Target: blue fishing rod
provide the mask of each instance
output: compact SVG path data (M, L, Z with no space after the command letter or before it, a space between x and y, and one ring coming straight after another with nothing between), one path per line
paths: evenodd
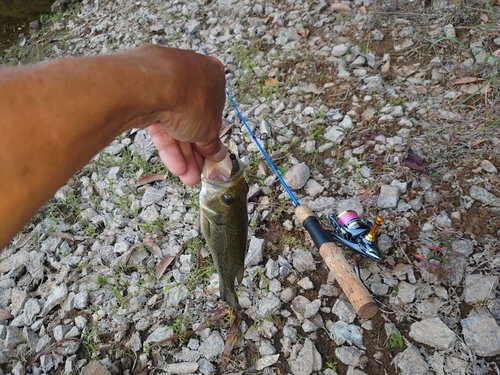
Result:
M334 230L325 230L314 213L305 205L300 203L284 180L280 173L248 124L231 95L226 87L225 92L227 98L268 164L280 182L295 206L295 214L304 228L308 231L315 245L344 292L360 317L368 320L377 314L378 308L371 295L361 281L358 262L357 261L354 270L344 257L341 249L332 241L335 240L341 243L357 254L375 261L379 261L381 257L376 240L378 231L383 222L383 218L378 216L373 224L367 220L359 218L356 212L351 210L345 211L339 214L329 214L329 218ZM201 43L192 33L188 32L204 55L209 55Z

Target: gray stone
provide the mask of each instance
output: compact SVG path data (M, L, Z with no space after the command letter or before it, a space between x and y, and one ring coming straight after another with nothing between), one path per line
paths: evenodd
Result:
M422 208L422 197L418 197L408 202L414 211L420 211Z
M318 312L321 306L321 301L318 299L317 299L313 301L307 304L306 303L304 314L304 316L306 319L314 317Z
M493 204L498 203L498 199L496 196L489 192L485 189L481 187L474 185L469 189L469 193L472 198L481 202L484 204Z
M348 51L350 46L348 43L343 43L345 44L340 44L333 47L332 50L332 55L336 57L340 57L344 55Z
M14 270L20 267L28 264L30 258L29 253L25 250L21 250L16 253L8 257L0 262L0 274Z
M341 127L337 125L332 125L326 132L323 137L328 140L335 143L340 144L345 137L345 132Z
M54 307L62 303L68 294L68 289L66 284L62 283L54 288L48 297L42 309L41 314L43 316L47 315Z
M258 330L259 334L264 337L270 339L272 339L277 332L278 330L272 322L268 320L265 320L259 325Z
M336 344L339 345L343 345L347 341L350 345L354 344L360 349L366 349L363 344L362 330L358 326L354 325L350 325L342 321L338 321L333 324L329 329L330 333L332 333Z
M318 295L322 296L331 297L338 297L340 294L340 292L338 288L332 285L328 284L322 284L318 293Z
M279 263L271 258L268 261L266 264L266 277L269 279L273 279L280 275L279 274L280 269Z
M154 205L151 205L147 207L139 214L139 219L143 222L147 223L151 223L158 219L160 217L158 213L158 211Z
M393 180L390 185L393 186L395 186L399 188L401 194L405 194L407 192L408 184L407 182L402 182L398 180Z
M111 375L111 373L101 364L97 361L91 361L90 363L81 370L80 375Z
M384 39L384 35L380 30L376 29L371 32L372 36L375 41L382 41Z
M465 276L465 286L463 294L465 302L472 304L477 303L483 303L487 300L491 300L495 298L496 293L496 289L499 283L499 276L489 276L477 274L474 274Z
M477 355L485 357L495 356L500 354L500 327L493 316L489 314L482 314L463 319L461 321L463 337L468 347L474 351Z
M457 339L455 333L449 329L447 325L442 322L438 317L424 319L419 322L413 323L410 328L409 336L418 342L431 346L439 350L448 350L453 346Z
M438 204L440 200L440 197L439 193L432 191L427 191L424 195L424 202L429 204L434 205Z
M265 318L277 311L281 306L281 302L279 298L274 295L273 293L268 293L268 296L261 299L258 304L258 312L260 317Z
M429 375L428 364L419 351L416 347L410 344L404 352L400 353L395 357L393 361L394 365L401 370L401 375Z
M310 277L305 277L297 282L298 287L299 286L305 290L309 290L314 288L314 284L312 282L309 278Z
M488 160L482 160L480 164L481 168L487 172L494 174L498 174L498 169Z
M335 355L338 360L347 365L352 366L357 366L364 367L363 362L366 362L366 357L362 358L365 352L353 346L343 346L335 349Z
M285 288L280 294L280 298L283 303L287 303L293 300L296 294L295 289L288 287L289 288Z
M385 295L389 292L389 287L387 284L381 283L372 283L370 286L371 291L376 295L380 296Z
M397 295L393 296L391 296L390 301L392 303L397 305L402 304L408 304L412 302L415 298L415 292L417 288L415 285L412 285L404 281L399 282L399 283L397 287L398 288Z
M438 227L443 229L446 228L452 228L453 224L452 221L446 212L447 211L442 211L440 214L435 217L435 223Z
M165 192L150 186L145 190L145 191L143 196L141 202L142 207L146 207L151 205L152 204L156 203L160 203L163 199L165 195Z
M174 363L165 365L161 369L165 371L169 374L189 374L194 373L197 371L199 366L197 362L182 362L178 363Z
M147 337L147 338L144 343L144 348L148 344L157 342L167 338L173 335L173 329L169 327L161 326L157 328Z
M455 240L451 242L451 245L453 252L459 253L461 255L467 257L471 255L472 255L474 249L474 245L473 241L465 239L460 239L462 240Z
M292 260L293 266L297 271L301 272L312 271L316 270L316 265L313 257L310 251L296 250L294 253Z
M265 248L265 240L252 236L249 246L247 254L245 258L245 267L249 267L258 265L263 259L263 252Z
M315 197L321 193L326 188L314 180L313 179L309 179L306 183L305 188L306 193L311 197Z
M399 200L400 192L400 188L396 186L386 185L382 185L380 193L377 201L379 209L396 208Z
M199 348L199 351L203 357L204 357L208 360L212 360L222 353L224 349L224 341L221 336L219 332L215 331L212 331L209 337L202 342Z
M332 313L333 313L339 317L339 319L347 323L352 323L358 314L356 312L351 304L341 299L337 299L333 307L332 308Z
M276 354L274 355L270 355L260 358L256 361L254 366L256 371L260 371L267 367L271 366L277 362L279 358L280 354Z
M306 183L310 176L310 170L308 166L304 163L299 163L287 171L284 176L284 180L291 189L301 189Z
M347 130L351 129L354 125L354 124L350 116L349 115L345 115L342 121L338 124L342 129Z
M308 337L296 358L290 360L290 365L293 375L308 375L315 371L320 371L322 367L322 361L321 354L318 352L313 343Z

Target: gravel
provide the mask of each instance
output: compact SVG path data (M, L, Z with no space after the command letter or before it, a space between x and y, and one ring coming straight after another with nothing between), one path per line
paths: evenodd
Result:
M302 204L307 204L327 227L326 214L352 209L368 220L384 216L379 243L384 258L378 263L361 261L361 277L380 305L378 317L361 321L293 214L293 206L229 105L225 108L223 126L235 124L222 140L246 162L249 187L249 242L244 279L237 289L243 320L225 370L229 373L261 372L265 374L499 374L500 339L499 248L500 225L499 132L489 124L498 118L496 92L462 105L472 85L456 83L458 79L474 76L487 79L498 72L498 64L483 59L499 46L498 7L483 10L491 22L481 21L478 10L464 3L458 7L439 2L424 11L420 3L399 1L397 10L385 2L358 1L342 3L293 1L279 2L232 0L186 2L178 1L87 0L75 2L1 54L2 63L13 65L55 58L104 53L150 43L200 51L186 31L196 34L209 53L225 63L227 85L247 120ZM232 336L229 317L217 297L218 278L199 233L197 202L199 187L187 187L169 175L135 188L141 177L165 173L146 130L125 132L72 178L0 254L0 306L15 317L0 322L0 374L21 374L27 360L44 353L27 367L27 374L55 373L106 374L159 373L212 374L222 365L225 341ZM449 40L430 45L445 36L460 39L463 48ZM157 273L160 262L171 262L164 272ZM265 86L271 77L277 86ZM475 62L464 49L474 52Z

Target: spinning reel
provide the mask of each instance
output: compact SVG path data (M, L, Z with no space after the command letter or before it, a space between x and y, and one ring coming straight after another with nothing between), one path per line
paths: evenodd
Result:
M381 225L383 224L384 220L381 216L377 216L373 224L368 220L360 218L356 212L352 210L347 210L337 214L335 213L327 216L335 230L325 230L328 235L334 240L339 242L358 255L376 261L381 261L381 254L377 242L377 235ZM360 276L359 263L356 259L354 268L358 277Z

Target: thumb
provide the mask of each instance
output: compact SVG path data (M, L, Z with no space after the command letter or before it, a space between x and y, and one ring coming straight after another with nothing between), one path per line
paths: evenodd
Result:
M222 143L218 137L212 141L202 142L198 142L195 144L198 151L203 157L212 161L217 162L221 161L225 158L228 151L226 147Z

